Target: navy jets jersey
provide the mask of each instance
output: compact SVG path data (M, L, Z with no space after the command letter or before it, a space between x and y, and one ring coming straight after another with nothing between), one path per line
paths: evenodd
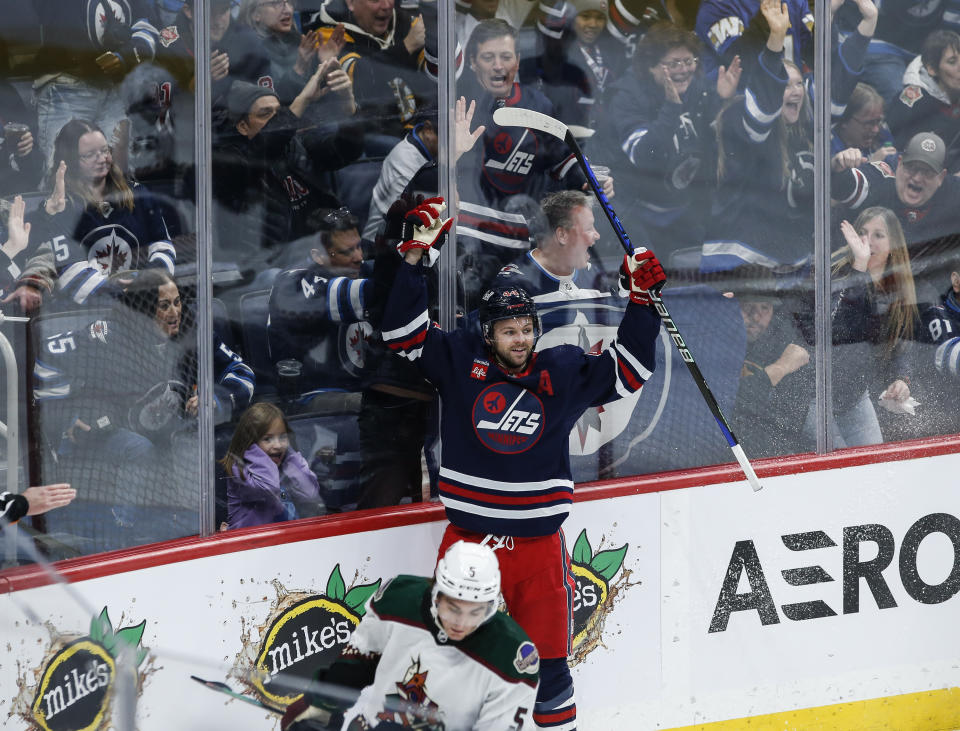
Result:
M516 536L545 536L557 531L570 510L573 489L568 442L570 432L586 408L632 395L651 377L655 364L655 342L661 321L651 308L629 303L614 341L597 354L588 354L575 345L561 345L535 353L527 369L511 376L491 361L486 347L476 332L463 329L448 334L429 322L426 285L418 268L403 262L391 291L383 323L383 339L391 349L416 363L425 377L435 385L441 396L443 440L438 489L450 522L467 531Z
M283 271L276 279L270 292L268 333L271 359L275 362L285 359L296 359L303 363L303 373L313 387L328 389L339 388L355 391L361 388L361 376L365 363L366 341L371 337L372 327L366 320L365 302L367 297L368 280L337 276L328 268L314 264L308 267Z

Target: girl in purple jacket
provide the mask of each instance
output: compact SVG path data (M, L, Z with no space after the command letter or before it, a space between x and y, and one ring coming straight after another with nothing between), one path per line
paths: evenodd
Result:
M317 479L300 453L290 447L289 438L290 428L281 410L272 404L256 403L246 410L240 418L226 455L221 461L227 476L228 525L230 529L283 521L320 514L324 512Z

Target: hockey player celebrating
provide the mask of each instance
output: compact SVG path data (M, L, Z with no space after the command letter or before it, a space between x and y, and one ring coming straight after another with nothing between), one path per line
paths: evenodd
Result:
M636 392L652 374L660 319L651 306L649 291L666 281L661 265L652 253L643 249L624 260L624 274L630 298L615 341L600 354L588 354L573 344L533 351L541 330L534 300L516 284L497 285L482 294L480 312L482 337L465 328L448 334L430 324L427 309L427 290L419 265L425 253L431 261L451 220L442 221L443 199L430 199L407 215L415 221L414 238L397 245L404 258L390 294L382 327L384 341L396 352L415 362L441 394L442 453L438 489L449 521L439 552L459 540L490 545L497 551L503 577L503 593L509 613L530 634L541 655L541 683L533 713L536 726L568 731L576 727L576 712L567 660L571 645L572 609L575 586L561 524L570 510L573 490L567 435L588 407L607 403Z
M317 674L320 681L364 689L352 707L309 693L289 707L281 722L282 731L308 731L318 729L418 728L427 731L502 731L521 728L533 705L538 675L538 651L518 624L506 614L497 612L500 596L500 572L496 556L490 547L459 541L449 548L437 564L434 580L401 574L383 586L367 605L366 613L337 661L327 670Z

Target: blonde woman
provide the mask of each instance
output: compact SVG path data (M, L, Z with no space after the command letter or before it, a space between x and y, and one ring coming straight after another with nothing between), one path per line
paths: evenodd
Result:
M874 405L878 403L894 414L913 413L906 357L919 320L913 276L902 228L894 212L884 207L872 207L863 211L853 224L843 220L840 227L847 244L833 255L833 275L832 320L834 351L834 414L839 433L838 446L879 443L883 438Z

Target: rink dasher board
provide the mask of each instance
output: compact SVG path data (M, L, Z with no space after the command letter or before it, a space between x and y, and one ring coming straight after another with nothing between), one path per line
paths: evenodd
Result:
M956 489L960 454L927 457L764 478L765 490L754 494L744 481L577 502L564 528L570 550L584 529L594 552L629 545L614 583L631 574L603 618L599 641L573 669L581 729L736 729L749 717L753 728L800 728L851 729L851 720L877 713L888 729L960 729L960 665L955 658L959 599L954 588L960 567L960 538L929 527L953 525L960 517L960 497ZM235 669L243 649L257 644L278 599L278 585L290 593L322 594L336 565L348 588L400 573L431 573L444 523L435 521L238 551L76 582L73 587L95 611L107 607L115 629L147 621L141 644L166 651L148 662L137 709L139 729L277 729L276 718L241 703L228 701L190 681L190 673L223 680ZM0 716L10 728L24 728L21 718L9 716L18 686L29 696L49 654L52 633L85 635L92 617L55 585L0 596ZM845 580L845 571L877 556L877 544L864 536L892 540L892 559L878 574L895 606L880 609L867 579ZM717 620L721 591L732 564L739 579L727 598L753 594L755 608L731 611L722 630ZM798 586L794 570L816 566L821 581ZM792 619L799 607L828 607L834 615ZM749 584L747 574L766 582L768 597ZM46 626L29 621L20 607L28 605ZM918 577L927 588L926 603L910 595L918 593ZM917 552L903 546L911 535Z

